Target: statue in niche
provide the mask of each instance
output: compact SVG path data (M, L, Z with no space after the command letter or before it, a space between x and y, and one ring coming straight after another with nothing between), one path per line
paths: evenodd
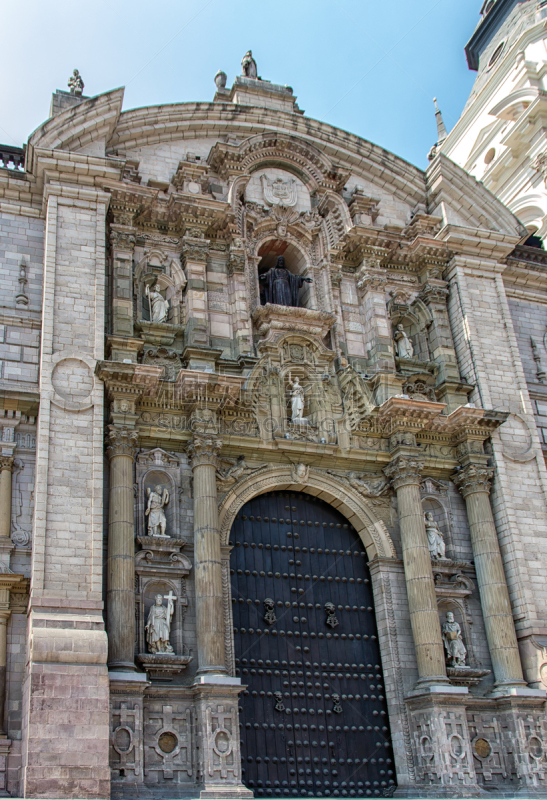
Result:
M285 260L284 256L278 256L276 262L275 266L271 268L259 278L260 282L264 284L264 304L270 303L290 307L298 307L298 297L299 291L304 283L311 283L313 279L303 277L299 275L294 275L289 272L285 265Z
M445 544L443 535L433 517L432 512L425 512L425 524L431 560L446 559Z
M447 664L450 667L465 667L467 651L462 639L461 630L460 626L455 620L453 612L449 611L446 615L446 621L442 626L442 637L446 652Z
M414 348L412 343L404 330L403 325L399 323L394 333L394 338L396 345L396 351L399 358L410 359L414 357Z
M225 471L217 470L217 480L218 488L223 491L234 485L242 479L251 473L265 469L269 465L265 464L254 466L247 465L244 455L239 455L237 460L227 459L223 459L224 462L232 465Z
M148 535L153 537L170 538L165 534L166 524L166 518L164 508L169 501L169 494L166 488L160 485L156 485L153 490L147 487L148 502L145 514L148 518Z
M241 63L242 69L242 76L254 79L257 79L257 66L255 61L252 55L252 51L250 50L245 53Z
M161 296L159 284L157 283L152 287L146 284L145 293L149 300L151 321L155 323L166 323L169 309L169 302Z
M304 387L302 387L297 376L292 380L291 374L289 373L288 385L290 390L291 404L291 421L298 424L303 422L307 419L303 416L305 403L305 392Z
M82 79L78 69L74 69L73 74L68 81L68 86L70 90L70 93L81 98L84 87L84 83Z
M160 593L155 596L155 603L151 606L145 628L148 647L149 652L153 654L160 653L174 654L174 650L169 641L171 622L174 610L174 602L177 598L170 592L165 596L168 602L167 607L163 605L163 597Z

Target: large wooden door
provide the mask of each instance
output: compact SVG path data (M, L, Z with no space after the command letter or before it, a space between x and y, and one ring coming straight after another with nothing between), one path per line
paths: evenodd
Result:
M233 615L237 674L247 688L242 692L240 706L243 782L258 796L380 796L396 784L369 571L365 549L352 526L334 508L306 493L276 492L258 496L244 506L234 521L230 541L233 546L231 561Z

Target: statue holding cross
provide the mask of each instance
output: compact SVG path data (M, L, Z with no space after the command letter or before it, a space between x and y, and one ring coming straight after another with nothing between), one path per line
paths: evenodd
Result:
M164 596L158 594L155 597L155 603L151 606L145 628L147 641L149 652L153 654L160 653L175 654L169 640L171 622L174 611L174 602L178 599L170 590L168 595L164 597L167 601L167 606L163 605Z

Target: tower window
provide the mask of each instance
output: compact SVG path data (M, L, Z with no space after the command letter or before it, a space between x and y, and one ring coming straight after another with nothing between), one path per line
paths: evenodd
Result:
M497 61L501 55L505 45L505 42L500 43L492 55L488 64L488 67L492 67Z
M489 149L485 155L484 160L485 164L487 165L491 164L494 159L495 159L496 154L495 147L494 149L493 147Z

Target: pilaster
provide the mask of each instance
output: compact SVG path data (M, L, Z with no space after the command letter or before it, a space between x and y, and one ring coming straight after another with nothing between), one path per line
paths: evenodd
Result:
M209 250L209 240L190 236L184 236L183 241L182 257L187 279L187 287L185 299L185 317L186 321L185 342L187 346L208 348L210 344L210 331L207 292L207 282L206 269Z

